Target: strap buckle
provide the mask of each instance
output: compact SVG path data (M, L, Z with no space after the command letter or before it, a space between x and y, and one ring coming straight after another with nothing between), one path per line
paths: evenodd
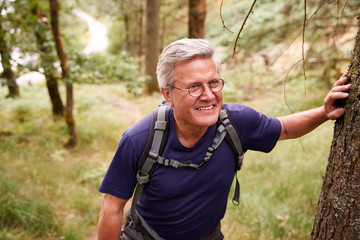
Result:
M148 154L148 157L154 160L156 160L158 158L159 154L155 152L150 150Z
M140 170L137 172L137 176L136 176L138 183L142 185L147 183L148 181L149 183L149 174L143 171Z

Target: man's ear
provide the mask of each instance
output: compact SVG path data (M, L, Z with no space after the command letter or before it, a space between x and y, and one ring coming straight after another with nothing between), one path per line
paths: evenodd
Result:
M161 92L163 96L170 106L173 107L172 95L172 91L168 90L170 89L161 88Z

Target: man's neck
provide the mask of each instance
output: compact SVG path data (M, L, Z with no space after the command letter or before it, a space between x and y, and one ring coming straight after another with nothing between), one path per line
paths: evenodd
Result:
M197 127L199 128L183 126L182 125L175 122L175 128L177 136L179 140L182 145L189 148L194 146L201 138L205 133L207 131L208 127Z

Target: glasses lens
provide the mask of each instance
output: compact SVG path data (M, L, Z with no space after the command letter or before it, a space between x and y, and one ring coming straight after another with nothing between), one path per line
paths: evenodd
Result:
M192 86L189 90L190 95L194 97L200 96L202 94L203 90L203 85L198 85L196 86Z
M213 92L218 92L222 90L224 83L225 82L221 79L217 80L213 82L210 84L210 88L211 88Z

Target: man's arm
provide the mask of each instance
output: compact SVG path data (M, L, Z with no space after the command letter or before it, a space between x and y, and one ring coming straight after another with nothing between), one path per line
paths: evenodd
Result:
M121 199L116 197L109 194L104 194L104 196L98 224L98 240L119 240L120 238L121 229L122 225L123 213L125 205L128 200L126 199Z
M338 118L344 114L344 109L336 107L336 101L340 99L345 99L350 95L346 91L350 90L351 84L344 85L347 79L344 74L333 86L331 91L327 95L324 101L324 105L318 108L281 117L277 118L280 120L282 127L282 131L279 139L282 140L296 138L300 137L310 132L320 125L326 121L330 119L334 120Z

